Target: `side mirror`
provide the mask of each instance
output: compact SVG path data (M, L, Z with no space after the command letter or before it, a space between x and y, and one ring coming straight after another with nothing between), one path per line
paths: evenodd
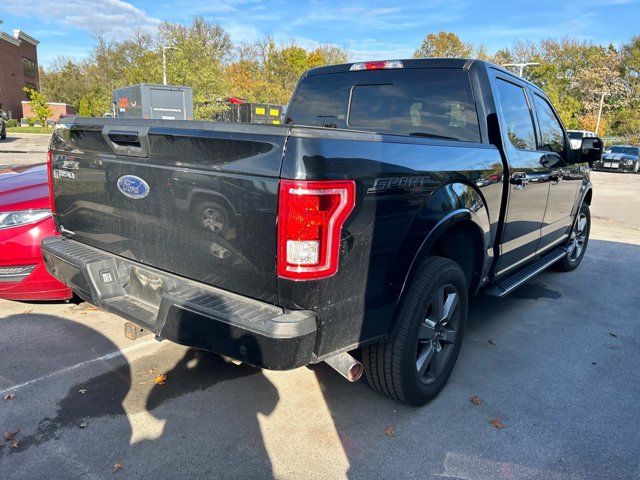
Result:
M591 166L594 161L599 161L602 156L604 148L604 143L601 138L595 137L589 138L583 138L580 149L579 159L579 163L587 163Z

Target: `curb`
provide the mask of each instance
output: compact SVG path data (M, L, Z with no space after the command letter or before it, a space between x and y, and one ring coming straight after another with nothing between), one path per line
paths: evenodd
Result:
M36 154L41 153L45 154L48 152L39 150L40 151L27 151L7 150L0 150L0 154L8 153L15 154Z

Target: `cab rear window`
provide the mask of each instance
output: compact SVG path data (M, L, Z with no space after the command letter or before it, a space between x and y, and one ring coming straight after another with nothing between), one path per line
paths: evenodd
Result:
M287 124L370 131L378 133L440 138L473 142L480 142L480 136L477 114L467 71L457 69L398 69L352 72L309 76L302 80L291 101L286 118Z

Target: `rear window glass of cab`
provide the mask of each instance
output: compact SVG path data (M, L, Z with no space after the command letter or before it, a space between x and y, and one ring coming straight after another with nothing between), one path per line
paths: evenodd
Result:
M286 124L368 131L385 134L405 135L430 138L440 138L472 142L481 142L477 114L468 73L461 69L389 69L313 75L304 78L300 83L291 101L286 117Z

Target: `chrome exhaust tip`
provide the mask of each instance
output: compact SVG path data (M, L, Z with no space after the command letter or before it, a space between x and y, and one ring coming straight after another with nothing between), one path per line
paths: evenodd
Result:
M363 364L357 360L347 352L343 352L325 359L325 362L350 382L355 382L359 380L363 373Z

